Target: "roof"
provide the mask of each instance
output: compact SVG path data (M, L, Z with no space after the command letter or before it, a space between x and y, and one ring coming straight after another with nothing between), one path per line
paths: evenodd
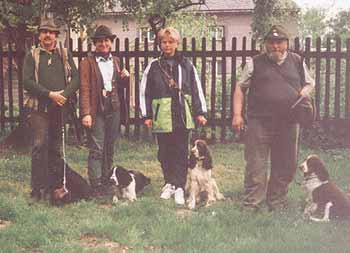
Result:
M190 6L192 7L187 8L187 10L201 11L206 12L252 12L254 8L254 5L253 0L205 0L206 4L198 6L199 5ZM116 6L113 10L113 12L123 12L119 2L118 3L117 1ZM110 10L106 10L106 12L110 12Z
M221 11L236 11L240 10L241 11L246 10L250 10L250 11L254 9L254 5L253 0L205 0L206 4L200 6L199 10L206 11L216 11L214 12Z

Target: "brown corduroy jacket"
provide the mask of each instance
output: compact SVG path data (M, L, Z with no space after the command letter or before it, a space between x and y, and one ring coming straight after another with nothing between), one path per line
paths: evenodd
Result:
M96 114L102 106L102 94L103 84L102 75L100 71L97 63L95 59L95 56L91 55L82 60L80 64L80 90L79 94L80 106L80 119L87 115L91 115L93 123L96 116ZM113 56L113 60L116 73L116 79L112 81L112 96L118 98L114 101L119 104L114 105L119 108L120 108L118 95L118 89L125 87L128 84L129 78L120 79L120 63L119 58Z

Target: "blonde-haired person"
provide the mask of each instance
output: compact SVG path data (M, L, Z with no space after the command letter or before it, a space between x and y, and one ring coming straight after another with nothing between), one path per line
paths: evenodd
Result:
M169 27L161 30L158 34L159 41L162 53L160 57L151 61L146 68L141 82L140 93L140 106L145 125L150 128L157 135L158 147L158 160L160 161L165 183L160 197L163 199L170 199L174 194L176 204L184 205L184 187L186 183L189 134L190 130L194 128L194 118L199 125L205 125L207 121L205 115L207 111L206 104L200 81L195 68L190 61L182 56L177 50L180 40L180 35L178 31L171 27Z

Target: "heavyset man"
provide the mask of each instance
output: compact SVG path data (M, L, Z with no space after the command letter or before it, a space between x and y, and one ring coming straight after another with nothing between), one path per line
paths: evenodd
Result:
M255 210L259 209L266 196L266 200L269 210L284 208L287 204L288 185L292 181L296 171L299 130L299 124L290 120L288 114L292 105L301 95L306 96L311 91L310 86L314 86L314 81L310 76L308 69L297 54L288 51L288 34L282 26L273 26L265 38L265 52L253 58L253 61L248 63L243 70L242 76L237 85L234 95L234 112L232 126L238 133L244 128L243 109L245 92L249 88L248 97L247 120L248 127L245 139L245 154L246 166L244 182L244 192L243 207ZM270 163L271 171L268 179L268 167Z
M95 52L83 60L80 66L80 77L81 81L80 90L80 115L82 120L82 124L88 129L89 144L88 173L89 180L95 196L106 195L109 191L108 187L109 181L107 175L112 166L114 151L114 146L118 136L120 120L120 103L118 95L118 88L128 85L129 79L129 72L125 69L121 70L118 58L111 55L111 49L114 38L116 37L107 26L100 25L91 38L95 47Z
M62 164L60 145L62 140L62 120L67 113L66 106L69 97L72 96L79 87L79 75L71 55L67 54L67 49L57 48L57 37L60 31L52 19L42 20L39 30L39 47L34 49L25 56L23 68L23 84L25 89L28 93L30 98L27 102L25 100L25 106L30 110L29 121L33 137L31 171L31 196L33 200L39 200L43 197L43 193L47 193L50 189L51 175L56 166L61 166Z

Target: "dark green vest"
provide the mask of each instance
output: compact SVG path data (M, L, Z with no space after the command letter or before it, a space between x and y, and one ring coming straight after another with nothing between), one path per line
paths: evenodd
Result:
M283 118L288 114L289 109L298 98L298 94L297 90L300 90L303 84L303 74L302 62L300 56L294 53L289 52L287 57L284 62L280 65L273 62L267 57L266 53L261 54L253 58L254 69L252 77L252 80L248 95L248 117L252 118Z

